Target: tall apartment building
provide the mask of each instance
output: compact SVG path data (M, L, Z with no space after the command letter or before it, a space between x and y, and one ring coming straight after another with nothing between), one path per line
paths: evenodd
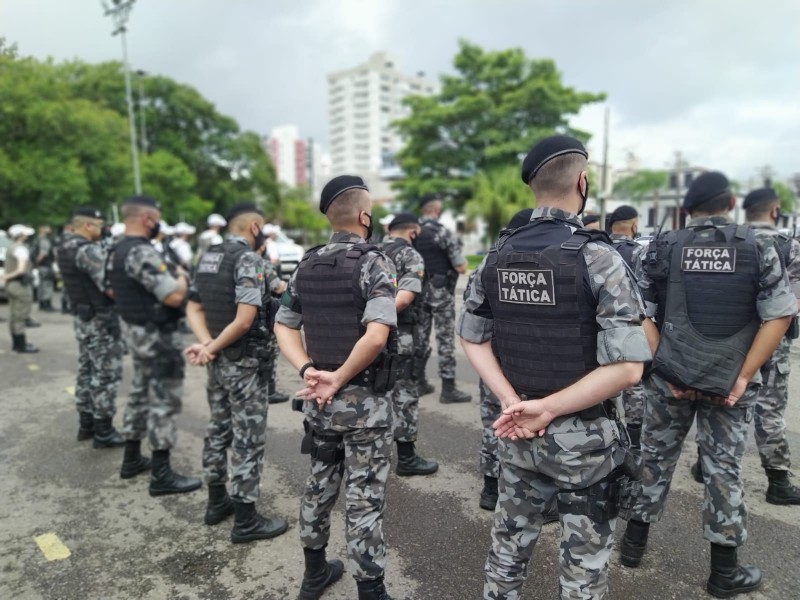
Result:
M294 125L282 125L272 129L266 141L266 147L275 168L278 180L292 187L297 187L303 185L307 182L306 145L305 141L299 137L298 127Z
M400 175L395 158L396 153L402 148L403 140L390 124L394 121L408 115L410 110L401 103L408 95L431 95L437 91L436 83L426 78L422 72L410 76L399 71L394 60L387 53L374 53L366 62L353 68L328 74L328 100L329 138L332 174L352 173L364 176L375 197L390 193L386 180Z

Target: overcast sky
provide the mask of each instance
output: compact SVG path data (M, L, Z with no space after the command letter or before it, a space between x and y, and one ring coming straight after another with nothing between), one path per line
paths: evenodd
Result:
M326 142L326 73L362 63L373 51L386 50L396 57L401 68L411 73L421 69L434 76L450 69L460 36L492 49L520 46L532 57L553 57L567 83L581 90L606 92L612 113L611 154L613 166L622 166L627 152L636 152L645 167L663 168L679 149L692 164L719 169L746 182L768 163L785 179L800 171L800 34L800 2L789 0L752 1L674 0L667 2L632 0L291 0L137 0L129 24L129 47L132 66L191 84L244 127L266 134L273 125L297 123L302 135ZM120 46L97 0L0 0L0 35L17 44L22 54L60 59L79 58L92 62L120 58ZM595 134L589 148L593 159L600 159L603 105L585 109L573 123Z

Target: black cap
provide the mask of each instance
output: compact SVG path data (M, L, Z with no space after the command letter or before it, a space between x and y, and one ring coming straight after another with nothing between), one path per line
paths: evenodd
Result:
M320 211L325 214L333 201L345 192L354 189L361 189L369 191L363 179L359 176L347 175L341 175L333 179L326 184L322 191L320 201Z
M523 161L522 168L521 177L526 186L533 179L541 168L548 162L553 159L563 155L576 153L588 158L588 153L582 143L575 138L564 135L555 135L543 139L533 146Z
M532 208L527 208L519 211L511 218L506 227L506 229L510 229L514 230L519 228L525 225L530 221L533 210Z
M683 200L683 209L690 210L712 199L725 193L730 194L731 192L729 182L726 176L720 172L713 171L703 173L693 180Z
M623 205L614 210L606 219L606 226L610 227L612 223L619 221L625 221L639 217L638 216L638 212L634 207L627 205ZM586 222L584 219L584 225Z
M777 201L779 198L775 190L767 187L768 188L759 188L748 193L745 197L742 208L747 209L755 205L762 203Z
M440 200L442 195L433 193L429 193L421 197L418 203L420 209L426 204L432 201Z
M410 224L419 224L419 219L415 214L408 212L402 212L397 214L389 224L387 229L391 230L401 225Z
M596 214L588 214L582 217L582 222L585 227L591 224L599 222L600 216Z
M233 219L242 214L248 214L255 213L264 216L263 211L252 202L241 202L234 205L229 211L227 217L228 222L232 221Z
M104 219L102 212L96 208L91 206L80 206L75 209L73 213L73 217L86 217L94 219Z
M128 205L134 205L146 207L155 209L160 211L160 204L156 200L151 197L142 195L138 195L127 198L123 202L123 206Z

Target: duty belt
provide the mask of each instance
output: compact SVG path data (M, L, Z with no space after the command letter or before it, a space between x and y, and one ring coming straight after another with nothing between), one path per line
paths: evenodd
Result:
M341 387L343 388L349 385L372 388L374 382L377 369L376 369L371 365L356 375ZM321 365L316 366L317 370L326 371L335 371L342 366L340 365Z

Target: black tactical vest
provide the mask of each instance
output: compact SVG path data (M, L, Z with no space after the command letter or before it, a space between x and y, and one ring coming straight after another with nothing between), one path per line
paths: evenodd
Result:
M194 281L202 300L206 324L212 336L216 337L236 318L237 308L235 301L235 270L237 261L242 254L251 250L249 246L238 242L230 241L209 248L202 256L198 264ZM263 301L250 329L236 344L248 338L260 343L266 343L266 319Z
M113 305L113 301L98 289L91 277L83 271L77 268L76 259L79 249L93 242L80 236L66 238L59 249L57 262L71 306L73 314L77 314L78 305L87 305L98 311L107 310Z
M596 357L598 326L596 322L597 299L593 295L582 250L585 244L595 238L610 243L606 233L578 230L573 234L567 226L548 220L538 220L524 226L499 241L497 249L489 255L482 279L491 308L494 326L492 346L505 376L517 392L531 398L541 398L571 385L598 366Z
M422 292L416 294L414 301L401 312L397 316L399 326L415 324L418 320L419 311L421 310L422 300ZM382 245L382 249L397 267L397 257L401 250L409 246L409 243L404 240L394 240L393 242ZM401 273L396 273L399 281Z
M181 317L179 309L163 306L156 297L147 290L138 282L126 274L125 265L128 255L133 248L140 245L150 245L149 241L143 237L137 237L125 236L114 246L112 258L110 262L111 267L108 276L114 295L117 310L124 321L130 324L139 325L145 325L152 323L158 326L174 326Z
M454 271L447 252L440 248L436 242L436 236L439 230L444 226L436 221L426 221L422 224L420 233L417 235L414 245L417 250L422 256L425 262L426 278L435 275L446 275Z
M735 382L747 353L761 324L756 307L756 300L759 289L759 274L758 249L752 227L730 224L722 226L703 226L668 232L655 240L655 251L648 254L646 267L655 287L658 303L657 324L661 334L660 342L653 360L653 369L664 379L682 388L690 388L721 396L727 396Z
M635 250L638 245L636 241L624 239L612 239L613 246L631 269L634 269L633 256Z
M360 270L362 262L370 251L378 250L377 246L360 243L332 254L318 255L318 248L310 250L298 266L295 282L296 292L302 311L307 351L317 367L326 370L336 370L346 361L355 345L367 330L361 323L366 303L361 291L360 280Z

